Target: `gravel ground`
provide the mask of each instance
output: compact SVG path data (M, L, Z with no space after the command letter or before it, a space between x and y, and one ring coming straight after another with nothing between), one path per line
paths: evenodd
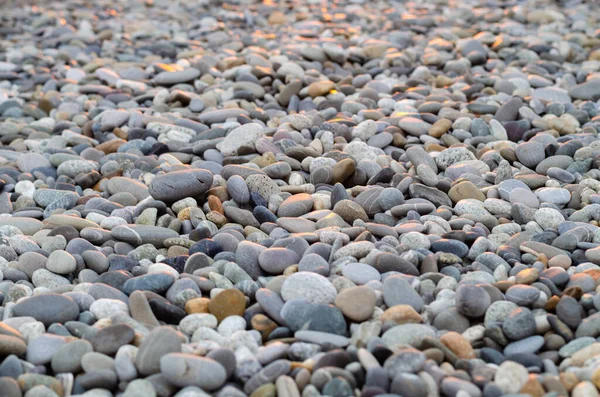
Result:
M598 1L499 0L369 1L297 1L97 0L36 1L4 0L0 8L0 397L242 397L390 396L413 397L599 397L600 382L600 76L600 14Z

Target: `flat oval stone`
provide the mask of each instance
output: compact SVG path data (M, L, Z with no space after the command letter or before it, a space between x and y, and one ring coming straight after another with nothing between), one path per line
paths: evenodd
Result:
M182 353L171 353L163 356L160 360L160 371L170 382L179 387L196 386L206 390L215 390L222 386L226 379L226 372L222 365L216 361L209 358L201 357L195 355Z
M32 317L41 322L47 327L54 323L59 323L63 324L69 321L76 320L79 315L79 307L75 301L68 297L56 294L45 294L30 297L17 303L13 308L13 312L15 316Z
M302 330L308 330L324 332L340 335L346 335L346 323L342 312L337 308L330 305L322 304L312 304L300 299L292 299L285 303L281 310L281 316L289 328L294 331Z
M149 225L136 225L130 224L128 225L121 225L114 227L111 231L112 237L125 242L136 245L151 244L159 249L164 246L164 241L170 238L175 238L180 237L178 233L171 229Z
M202 170L182 170L160 175L153 179L147 191L154 199L166 202L174 202L185 198L198 196L205 192L212 186L213 176L210 171Z

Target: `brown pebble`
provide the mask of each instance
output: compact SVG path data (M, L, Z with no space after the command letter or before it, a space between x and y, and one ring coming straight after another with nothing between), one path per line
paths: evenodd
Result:
M217 320L220 322L227 317L234 315L243 316L246 306L246 302L244 294L240 291L232 288L233 289L226 289L215 296L209 303L209 312L217 317Z
M567 288L564 290L561 296L570 296L576 299L577 300L579 300L583 294L583 289L579 286L575 285Z
M429 129L428 134L433 137L438 138L439 138L444 134L449 131L452 126L452 122L450 120L442 118L442 119L437 120Z
M117 137L124 140L128 140L128 133L122 129L117 127L117 128L114 129L113 132Z
M336 163L333 168L333 183L343 182L355 172L355 161L349 158L345 158Z
M50 114L50 112L54 107L52 103L49 99L43 98L38 102L38 107L42 110L48 114Z
M208 204L211 211L215 211L220 213L224 215L224 209L221 202L217 196L212 195L208 197Z
M187 301L185 305L185 309L186 313L190 314L199 313L208 313L209 309L210 299L206 298L195 298Z
M529 285L532 284L538 279L539 275L539 271L535 268L529 268L521 271L517 273L515 277L517 285L518 284L525 284Z
M322 80L320 81L314 82L309 85L307 89L308 95L312 97L324 96L329 93L333 88L334 90L335 85L332 81L326 80Z
M403 304L399 304L391 307L384 311L380 318L384 323L388 321L393 322L397 324L420 323L423 321L422 317L418 314L412 306Z
M560 301L560 297L559 297L555 295L548 299L548 300L545 306L545 310L549 312L554 312L559 301Z
M462 181L452 187L448 193L448 197L455 203L461 200L466 199L474 199L484 202L486 199L486 197L476 185L469 181Z
M182 221L191 219L190 218L190 215L192 207L186 207L178 212L177 217L177 218Z
M124 144L127 143L125 140L119 139L114 139L109 141L102 143L95 147L95 149L99 150L107 154L113 153L117 152L118 148Z
M470 343L460 334L456 332L451 331L446 333L440 337L440 341L446 346L461 359L470 359L475 357L475 353Z
M577 375L571 372L562 372L559 376L562 384L567 391L570 392L579 382Z
M277 327L277 323L276 323L266 316L262 314L258 314L252 317L251 322L252 328L260 332L262 337L263 341L267 340L271 332Z
M545 393L545 391L538 379L536 375L530 374L528 379L524 386L521 388L520 393L528 394L533 397L542 397Z
M407 138L403 135L400 133L394 133L393 136L393 140L392 142L395 147L403 148L406 144L407 142Z
M338 294L335 300L335 304L342 312L348 318L356 322L363 322L371 317L376 303L376 295L372 288L365 286L358 286L356 287L346 288Z

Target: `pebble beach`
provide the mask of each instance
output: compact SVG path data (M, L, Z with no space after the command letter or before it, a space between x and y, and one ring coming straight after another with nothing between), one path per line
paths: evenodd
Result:
M6 0L0 3L0 397L600 397L600 4L595 0L265 1L167 0Z

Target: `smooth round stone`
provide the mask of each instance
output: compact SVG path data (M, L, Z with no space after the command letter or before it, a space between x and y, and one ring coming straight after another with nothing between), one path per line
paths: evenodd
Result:
M398 122L398 126L404 131L409 134L414 136L427 135L429 128L431 128L431 124L419 119L412 117L407 117L402 119Z
M508 301L496 301L491 304L488 308L485 314L484 323L486 327L490 326L496 323L502 323L508 314L512 312L513 310L518 308L518 304Z
M400 239L401 244L405 246L410 249L428 249L431 244L428 238L424 234L417 232L409 232L402 235Z
M342 268L342 274L347 278L356 284L360 285L368 283L370 281L380 281L381 277L378 271L374 268L372 266L360 263L349 263Z
M558 206L562 206L566 204L571 200L571 196L570 192L566 189L560 188L542 188L535 191L541 202L545 202L554 204Z
M476 185L469 181L463 181L453 186L448 193L448 195L452 201L456 203L464 199L476 199L482 201L486 199L485 195L479 190Z
M210 313L214 315L220 323L224 319L230 316L242 316L246 307L246 299L243 293L236 289L228 289L219 293L214 297L211 300L208 308Z
M520 307L510 312L506 317L502 325L502 330L507 337L512 340L520 340L535 334L536 328L535 318L530 310L524 307Z
M541 208L535 211L534 220L544 229L557 229L560 224L565 221L564 216L557 210L550 208Z
M271 274L282 274L285 269L290 266L298 263L299 259L300 259L297 253L287 248L276 247L270 248L260 253L258 260L262 269Z
M277 212L277 216L282 217L295 217L303 215L311 211L313 207L313 199L311 195L302 193L291 196L285 200L281 203Z
M532 304L539 298L540 294L540 290L534 287L525 285L517 285L509 287L505 294L507 300L515 303L518 305L527 306Z
M357 219L360 219L366 222L369 220L368 216L364 209L357 203L353 201L349 200L341 200L334 205L333 212L339 215L347 222L351 224Z
M383 287L383 299L388 307L392 307L398 305L408 305L418 312L422 311L425 304L423 299L402 275L392 275L385 279Z
M101 353L109 355L114 355L121 346L131 343L135 336L134 330L129 326L125 324L117 324L101 329L94 337L91 341L95 351Z
M385 188L380 194L377 200L379 205L382 209L384 211L390 210L394 206L402 204L405 200L403 194L398 189L392 188Z
M336 298L335 304L342 312L345 316L354 321L361 322L370 318L373 313L376 301L376 294L370 287L364 286L358 286L345 289L340 292Z
M545 159L544 147L541 143L534 141L527 142L521 143L515 147L515 153L519 162L529 168L534 169L541 162Z
M291 166L285 162L276 162L278 163L271 164L263 168L263 172L264 172L270 177L274 179L283 179L287 177L291 174L292 170Z
M114 177L109 180L107 185L108 191L112 194L122 193L124 192L129 193L135 197L139 202L145 199L149 196L148 187L139 181L132 179L124 177Z
M303 272L313 272L321 275L327 277L330 272L330 267L328 262L321 255L314 253L303 256L300 260L298 264L298 271Z
M586 250L585 255L586 259L595 264L600 264L600 247L596 247L596 248Z
M67 274L71 273L75 270L77 265L75 259L72 255L65 251L59 250L54 251L50 254L46 263L46 268L51 271L55 273L62 274Z
M160 371L170 382L179 387L196 386L206 390L213 390L217 389L223 385L226 379L226 372L222 365L216 361L211 359L190 354L180 353L171 353L163 356L160 360Z
M337 291L328 279L316 273L304 272L298 272L286 278L281 287L281 296L285 302L296 299L300 299L310 303L319 304L324 304L333 303L337 295Z
M475 285L464 284L458 287L456 291L456 307L458 312L470 318L475 318L483 316L491 303L491 299L485 288Z

